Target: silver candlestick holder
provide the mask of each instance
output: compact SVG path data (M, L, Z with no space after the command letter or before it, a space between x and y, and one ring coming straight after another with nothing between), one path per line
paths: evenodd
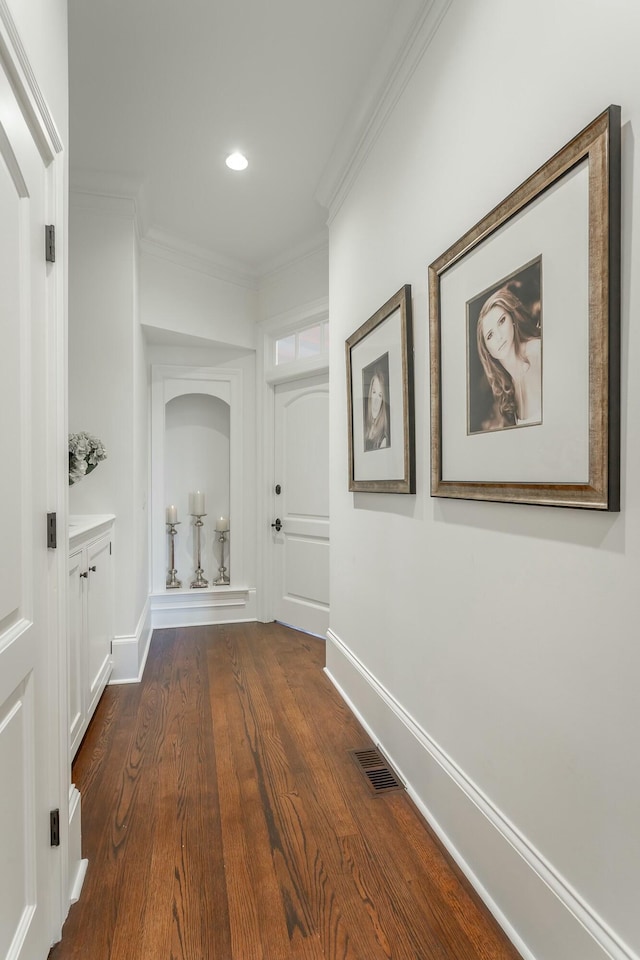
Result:
M190 583L191 588L205 588L209 586L208 581L204 578L201 563L201 529L204 525L201 518L207 514L192 514L195 518L196 542L196 556L197 564L195 572L195 579Z
M221 546L221 564L218 571L219 577L214 581L214 585L228 585L230 581L228 574L227 576L226 567L224 563L225 547L226 537L229 531L217 531L217 539Z
M167 573L166 586L167 589L176 589L182 587L182 582L177 577L177 569L175 568L174 545L174 540L177 532L176 527L179 523L177 520L175 523L167 522L168 532L170 539L169 543L170 561L170 568Z

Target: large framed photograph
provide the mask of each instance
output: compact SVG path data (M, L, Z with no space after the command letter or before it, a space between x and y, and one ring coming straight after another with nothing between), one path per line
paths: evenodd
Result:
M346 344L349 468L349 490L385 493L415 493L415 460L411 286L405 285L349 337Z
M612 105L429 266L431 418L431 496L578 507L614 511L619 509L620 433L620 108Z

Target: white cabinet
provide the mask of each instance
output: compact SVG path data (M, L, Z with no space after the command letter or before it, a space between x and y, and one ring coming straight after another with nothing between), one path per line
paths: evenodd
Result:
M113 613L113 515L93 517L71 517L69 533L69 693L70 750L72 759L76 752L110 676L112 668Z

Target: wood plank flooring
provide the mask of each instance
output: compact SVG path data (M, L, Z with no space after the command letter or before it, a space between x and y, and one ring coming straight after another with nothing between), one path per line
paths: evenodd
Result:
M60 942L50 952L50 960L394 960L517 960L518 955L403 792L374 796L348 751L372 744L323 673L324 642L276 624L236 624L155 631L142 683L107 688L74 764L73 777L82 794L83 854L90 861L80 901L72 907Z

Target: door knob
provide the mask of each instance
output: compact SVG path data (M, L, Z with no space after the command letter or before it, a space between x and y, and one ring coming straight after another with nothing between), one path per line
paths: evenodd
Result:
M80 573L80 577L83 578L88 578L88 571L85 571Z
M96 572L97 568L98 567L94 565L89 567L89 571L94 572Z
M271 527L275 528L276 532L280 532L282 528L282 523L280 519L281 518L276 518L275 522L271 524Z

